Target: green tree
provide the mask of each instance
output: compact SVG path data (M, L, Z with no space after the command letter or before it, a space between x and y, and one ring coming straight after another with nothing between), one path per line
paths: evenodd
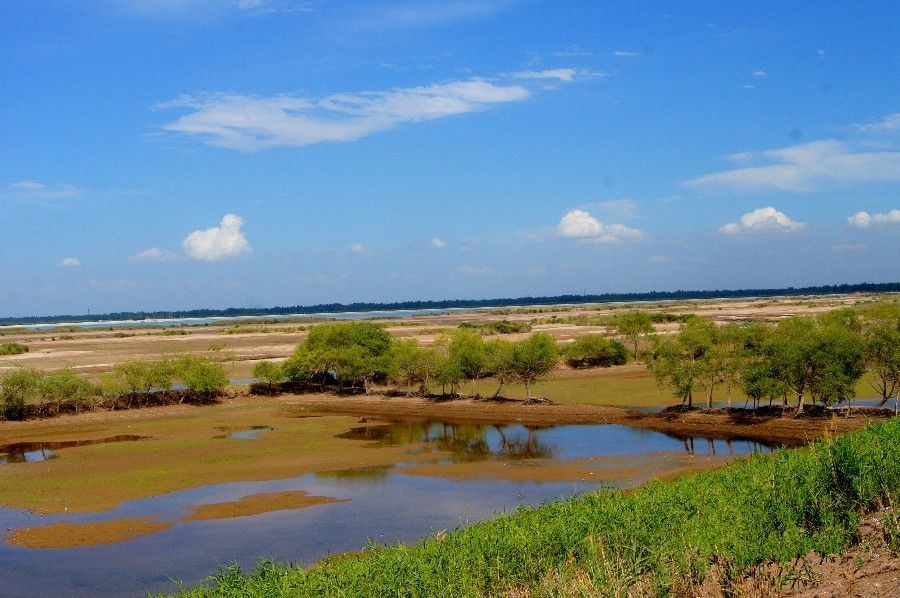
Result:
M77 411L83 402L97 393L97 388L86 378L79 375L69 367L61 370L46 374L41 377L39 383L39 390L43 400L58 407L68 403Z
M713 345L716 330L714 323L697 317L693 317L682 323L678 333L657 343L649 368L660 385L669 387L678 398L689 407L693 407L693 392L713 378L708 366L703 360L705 354Z
M312 327L307 338L284 363L285 376L292 381L307 381L332 377L339 384L354 387L361 386L368 391L368 382L374 379L387 379L389 365L388 352L392 343L392 337L381 327L369 322L347 322L320 325Z
M814 400L827 404L849 400L852 396L854 386L864 372L865 348L861 336L851 330L831 324L823 324L810 317L793 317L781 321L764 347L764 353L775 375L797 397L797 414L803 413L805 393Z
M471 382L472 393L474 397L477 380L484 375L488 364L488 356L484 341L480 334L471 330L459 329L450 336L448 347L448 357L454 364L463 377Z
M559 355L558 345L553 337L546 333L536 333L514 345L513 362L513 370L515 377L525 385L527 398L531 398L531 384L539 380L555 368Z
M5 374L0 381L0 396L2 400L4 417L9 420L22 420L26 414L26 404L41 401L40 382L43 374L38 370L29 368L22 368Z
M438 355L435 350L422 348L415 339L396 339L392 344L388 354L388 379L396 385L398 390L403 387L410 389L414 386L418 387L419 393L423 396L427 393L429 383L435 374Z
M577 338L562 351L568 365L574 368L605 367L627 363L628 351L622 343L616 340L611 340L599 335L582 335Z
M206 398L214 396L218 394L227 387L229 381L223 365L195 355L183 355L174 363L174 370L177 376L185 385L190 393Z
M258 380L266 384L270 393L274 393L278 384L282 382L284 378L284 374L281 364L270 361L264 360L256 363L252 368L251 375Z
M442 396L446 396L448 387L450 396L455 395L459 383L463 378L462 372L459 369L458 364L448 357L450 356L438 352L435 364L434 375L435 382L441 385L441 392Z
M505 384L515 380L516 345L512 342L504 339L494 339L486 343L487 363L487 368L490 373L498 383L498 386L492 398L497 398Z
M639 345L642 338L654 332L654 328L651 315L649 313L639 310L632 310L619 315L614 320L614 326L618 334L625 338L631 346L635 360L639 359Z
M900 389L900 329L890 323L882 323L867 330L865 337L866 363L868 367L868 381L872 388L878 392L881 398L879 406L885 405L890 398L895 397ZM899 409L895 402L895 412Z

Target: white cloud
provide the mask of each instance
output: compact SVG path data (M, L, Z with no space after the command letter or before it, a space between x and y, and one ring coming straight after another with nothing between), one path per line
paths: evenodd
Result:
M351 245L348 248L351 253L358 255L371 255L373 252L362 243L355 243Z
M753 72L753 77L758 78L763 78L767 77L767 73L765 71L761 70L756 70L758 71Z
M49 185L42 182L31 180L23 180L10 184L8 192L3 195L16 199L33 199L37 200L44 199L61 199L77 197L83 194L82 190L70 185L61 184L55 185Z
M859 228L868 228L874 225L893 225L900 224L900 210L893 209L886 213L881 213L871 214L865 211L861 211L847 218L849 224Z
M605 73L591 71L586 69L568 68L559 68L538 71L532 70L516 72L512 74L512 78L523 80L555 80L565 82L570 82L606 76Z
M880 133L900 131L900 112L896 112L885 116L877 121L861 124L854 125L854 128L862 132L869 133Z
M613 55L617 57L634 57L639 56L639 52L623 50L618 50L613 52Z
M621 241L634 241L646 238L646 232L620 224L605 224L584 210L576 209L570 211L563 216L556 228L558 234L564 237L577 239L582 242L591 243L613 243Z
M244 221L238 216L231 214L225 214L219 226L192 232L183 240L182 245L185 251L190 258L203 261L221 261L241 254L250 252L251 248L241 229Z
M522 101L530 96L530 90L520 85L499 85L477 78L469 80L411 88L396 88L388 91L334 94L318 98L287 95L257 97L232 94L215 94L203 96L185 96L157 106L161 108L188 108L190 112L163 126L165 131L203 138L210 145L248 151L254 151L279 146L302 146L325 142L345 142L394 128L403 123L421 122L488 109L499 104Z
M61 260L58 264L59 267L69 268L72 267L77 267L81 265L80 260L74 257L68 257Z
M174 252L166 250L161 250L156 247L152 247L144 251L139 252L128 258L133 261L144 262L166 262L178 260L179 256Z
M433 237L429 242L430 246L435 249L444 249L447 245L446 241L438 237Z
M763 207L744 214L737 223L729 223L718 229L722 233L728 235L762 234L771 233L787 233L796 232L804 229L807 224L791 220L788 216L772 207Z
M685 182L689 186L698 188L729 189L737 191L777 190L794 191L811 191L818 185L829 182L900 181L900 151L857 151L836 140L825 140L758 152L744 152L731 156L732 161L749 162L773 162L769 164L744 167L705 175Z

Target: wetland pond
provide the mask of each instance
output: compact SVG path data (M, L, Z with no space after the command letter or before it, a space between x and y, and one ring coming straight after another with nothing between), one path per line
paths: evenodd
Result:
M721 465L733 457L774 449L771 445L744 439L715 439L672 435L615 425L576 425L541 427L514 425L474 425L427 421L398 422L360 421L338 436L368 448L400 447L405 458L384 467L358 467L349 461L344 469L271 481L214 484L127 502L110 511L39 516L27 510L0 508L0 523L6 539L0 546L2 596L136 596L177 589L174 578L189 585L199 583L219 566L234 562L251 569L261 557L308 565L327 555L364 548L369 540L379 543L413 542L433 532L454 529L524 505L534 505L604 487L630 487L660 475ZM69 442L0 447L0 467L34 467L35 451L54 454L54 464L63 465ZM222 442L261 443L278 429L278 422L245 430L221 430ZM112 437L102 441L118 442L140 438Z

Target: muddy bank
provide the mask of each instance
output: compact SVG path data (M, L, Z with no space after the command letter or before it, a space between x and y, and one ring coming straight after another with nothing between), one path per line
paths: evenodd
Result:
M519 400L481 400L465 399L438 401L413 397L386 397L378 395L336 396L291 395L285 397L285 411L298 417L314 413L326 413L385 418L428 418L457 423L486 423L503 424L516 423L528 426L583 424L619 424L667 433L677 436L705 436L715 438L741 438L797 444L828 435L864 427L868 421L885 417L883 412L860 408L855 409L850 418L838 413L795 417L791 414L761 415L742 410L696 410L683 412L640 413L622 408L575 404L527 404Z
M190 513L182 517L181 521L190 521L245 517L283 510L290 510L309 507L316 505L343 502L343 500L330 497L311 495L303 491L278 492L258 494L246 496L236 501L208 504L195 506Z
M171 527L175 524L147 516L81 523L69 522L58 522L43 526L24 528L13 530L6 536L6 543L28 548L49 549L71 548L123 542L139 537L159 532Z

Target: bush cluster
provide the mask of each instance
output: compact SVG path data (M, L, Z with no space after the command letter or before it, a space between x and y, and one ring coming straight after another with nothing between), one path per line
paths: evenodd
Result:
M31 416L50 416L65 412L75 412L105 407L120 408L164 402L205 401L215 398L230 383L222 364L196 355L182 355L174 358L152 361L133 360L119 364L110 372L102 374L98 385L70 368L55 371L45 371L29 368L22 368L5 374L0 380L0 408L6 420L19 420ZM172 391L174 384L184 384L184 390Z
M850 308L837 309L817 317L799 316L784 319L774 326L759 323L744 325L734 323L719 327L710 321L695 317L684 322L676 335L656 340L649 367L660 383L668 387L687 405L692 405L694 391L705 391L707 408L711 406L713 389L719 386L740 387L756 406L761 400L780 401L787 406L789 398L796 400L797 412L802 412L805 397L823 405L838 404L853 399L856 383L867 374L871 385L879 394L883 405L900 390L900 303L892 307L860 313Z
M0 356L16 355L25 353L29 351L28 346L21 343L14 342L12 343L4 343L0 344Z

